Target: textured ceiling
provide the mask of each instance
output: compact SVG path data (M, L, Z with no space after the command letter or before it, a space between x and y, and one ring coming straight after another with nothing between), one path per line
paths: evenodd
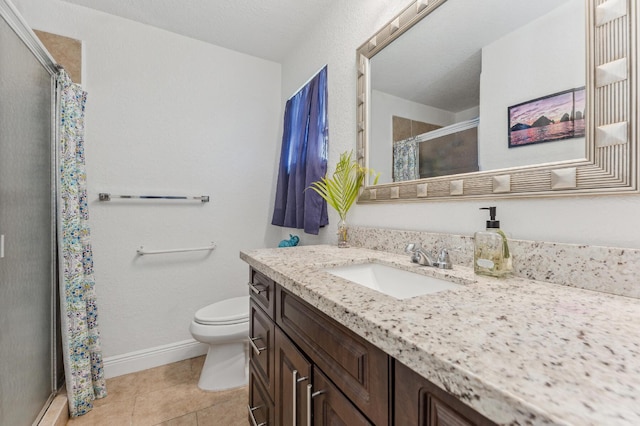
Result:
M550 10L572 0L490 0L476 1L448 1L408 33L372 59L372 87L383 92L450 111L460 111L478 104L481 48L506 33L546 13ZM243 53L281 63L288 52L334 7L342 0L69 0L63 1L80 5L139 22Z
M65 0L65 1L150 25L233 50L281 63L287 53L316 21L340 0L179 0Z

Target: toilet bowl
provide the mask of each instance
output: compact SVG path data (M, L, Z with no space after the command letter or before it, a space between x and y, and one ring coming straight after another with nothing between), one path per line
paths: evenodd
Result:
M190 332L195 339L209 346L198 384L200 389L215 391L234 388L246 385L248 381L248 365L247 361L249 324L249 296L243 296L220 301L199 309L195 314L190 326Z

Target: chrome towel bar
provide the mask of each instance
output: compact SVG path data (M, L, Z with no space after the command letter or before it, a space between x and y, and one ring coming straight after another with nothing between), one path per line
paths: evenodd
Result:
M182 252L201 251L213 251L216 247L215 243L212 242L210 246L203 247L187 248L172 249L158 250L145 250L143 246L142 246L136 251L138 255L142 256L145 255L155 254L174 253Z
M99 193L99 201L111 201L112 198L131 199L155 199L178 200L198 200L204 203L210 201L210 197L205 195L201 196L167 196L145 195L113 195L109 193Z

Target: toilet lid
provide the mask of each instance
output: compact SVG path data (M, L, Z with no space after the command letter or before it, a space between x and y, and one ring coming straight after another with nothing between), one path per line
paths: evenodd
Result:
M249 315L249 298L246 296L223 300L204 307L198 310L195 314L195 322L207 325L227 325L236 324L248 321Z

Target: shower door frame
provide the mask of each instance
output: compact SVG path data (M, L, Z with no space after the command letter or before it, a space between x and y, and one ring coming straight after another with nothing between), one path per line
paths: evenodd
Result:
M60 67L55 61L15 7L9 0L0 0L0 16L9 26L26 46L51 77L51 136L50 147L51 153L50 200L51 210L50 214L51 220L50 224L51 228L50 249L51 256L50 261L51 268L50 275L51 304L50 333L50 351L51 355L50 366L50 394L33 424L37 424L43 416L59 390L58 385L62 383L63 373L58 375L59 350L58 321L58 305L59 295L58 284L57 229L57 190L59 157L57 148L59 139L57 121L58 123L57 92L56 77L59 73ZM25 194L26 198L31 194Z

